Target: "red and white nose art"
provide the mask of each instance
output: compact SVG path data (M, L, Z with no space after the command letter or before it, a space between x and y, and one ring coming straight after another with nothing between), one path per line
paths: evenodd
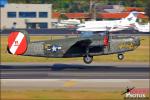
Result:
M15 55L20 55L24 54L27 48L27 43L26 36L21 32L11 32L9 36L8 37L8 46L10 53L14 54Z

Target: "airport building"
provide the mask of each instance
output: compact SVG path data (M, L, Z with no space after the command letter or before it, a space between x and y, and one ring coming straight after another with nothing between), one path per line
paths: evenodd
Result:
M5 6L1 7L1 20L0 25L1 23L1 29L19 28L37 28L35 29L42 28L51 28L52 18L51 19L52 14L51 16L52 8L52 4L6 4Z

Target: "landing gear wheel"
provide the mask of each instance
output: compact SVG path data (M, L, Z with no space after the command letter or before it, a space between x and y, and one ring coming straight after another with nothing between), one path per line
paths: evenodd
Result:
M119 60L123 60L124 59L124 55L122 54L118 54L118 58Z
M86 55L88 56L84 56L83 59L86 64L90 64L93 60L93 56L92 56Z

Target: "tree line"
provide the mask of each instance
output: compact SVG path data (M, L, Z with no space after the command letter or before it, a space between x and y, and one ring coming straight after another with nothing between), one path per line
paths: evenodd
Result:
M8 0L9 3L25 3L29 4L27 3L38 4L53 4L53 9L54 11L65 12L88 12L89 10L90 1L93 1L95 3L99 3L99 4L101 3L103 5L117 5L117 4L125 6L138 7L145 7L145 6L149 0Z

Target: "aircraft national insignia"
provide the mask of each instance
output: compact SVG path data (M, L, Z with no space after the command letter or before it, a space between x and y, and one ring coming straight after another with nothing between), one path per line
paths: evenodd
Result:
M62 47L61 46L53 45L49 47L51 48L47 49L50 50L52 52L56 52L62 49Z

